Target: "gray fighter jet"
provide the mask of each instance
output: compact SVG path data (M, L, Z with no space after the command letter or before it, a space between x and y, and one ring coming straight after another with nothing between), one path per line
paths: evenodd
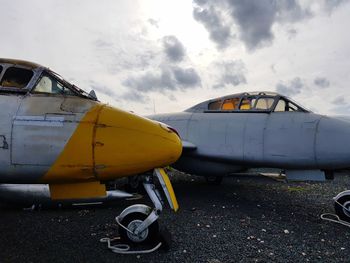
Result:
M289 180L312 180L321 181L327 179L332 179L334 170L350 168L350 122L343 119L316 114L301 106L287 97L273 92L252 92L231 95L205 101L188 109L183 112L148 116L150 118L168 124L177 130L183 142L183 152L181 157L173 166L177 169L187 173L206 176L217 182L221 182L223 176L242 171L254 167L278 168L284 171ZM350 208L350 196L348 195L348 204ZM350 216L350 210L346 211Z

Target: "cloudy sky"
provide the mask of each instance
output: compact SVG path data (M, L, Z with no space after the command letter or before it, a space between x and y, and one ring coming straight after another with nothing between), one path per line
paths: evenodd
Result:
M313 111L328 114L350 114L350 35L348 31L350 24L350 1L344 0L148 0L106 0L102 1L82 0L63 1L53 0L0 0L1 11L0 22L0 57L24 59L46 65L86 91L95 90L100 100L121 108L143 114L180 111L206 99L239 92L263 90L280 92L291 97Z

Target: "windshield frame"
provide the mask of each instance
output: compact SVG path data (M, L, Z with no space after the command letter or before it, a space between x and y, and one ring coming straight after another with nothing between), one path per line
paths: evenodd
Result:
M43 76L47 75L53 78L57 81L62 84L74 93L76 95L59 94L43 93L41 94L49 95L71 96L75 96L95 101L97 101L97 99L92 96L88 93L74 85L65 80L62 76L55 72L49 69L44 69L40 74L36 82L33 86L30 91L31 94L39 94L41 93L35 93L35 89L37 85L40 81Z
M36 82L36 75L37 73L35 69L33 69L23 66L19 65L7 64L1 64L2 68L2 71L0 75L0 80L1 82L6 73L8 69L13 68L22 69L30 71L33 73L30 80L29 81L26 86L22 88L14 87L9 87L0 85L0 92L3 93L11 93L26 94L31 90L32 84L35 80Z

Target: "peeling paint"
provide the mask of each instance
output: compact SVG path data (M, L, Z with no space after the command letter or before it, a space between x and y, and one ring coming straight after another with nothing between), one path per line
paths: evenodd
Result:
M0 149L7 149L5 150L9 149L9 146L6 140L6 136L2 135L0 135L0 142L2 141L2 144L0 143Z

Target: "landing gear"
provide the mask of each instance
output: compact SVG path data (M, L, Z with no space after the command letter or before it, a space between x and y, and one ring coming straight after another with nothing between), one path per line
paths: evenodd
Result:
M347 222L350 223L350 191L348 190L338 194L334 199L335 202L334 205L336 215L342 220Z
M154 245L157 243L159 235L159 226L158 221L155 221L150 225L142 231L137 234L135 234L137 228L144 222L147 217L148 216L144 214L139 212L132 212L123 218L123 219L120 223L119 232L121 239L132 245L134 243L148 245L146 244ZM124 227L121 226L126 226L126 230Z
M116 219L119 226L119 231L121 239L127 243L131 245L138 245L143 244L155 245L160 242L159 235L159 231L158 218L162 211L163 207L163 202L160 195L153 182L153 179L150 175L145 177L144 187L155 207L153 209L150 207L142 204L138 204L130 206L123 211Z
M223 180L223 176L206 176L205 179L206 177L206 182L209 184L215 185L219 185L221 184Z
M128 207L118 216L116 218L119 228L120 239L122 243L117 245L112 246L110 242L113 241L106 238L101 240L101 242L107 242L109 247L113 252L122 254L149 253L154 251L161 247L168 250L170 243L169 232L159 230L158 218L162 211L164 204L160 194L153 183L153 176L149 175L145 177L144 187L154 205L154 208L141 204L136 204ZM178 210L178 204L172 187L169 178L163 169L155 169L154 174L158 179L163 189L170 206L175 212ZM143 250L133 250L133 247L137 247L139 245L151 245L147 249L143 248Z

